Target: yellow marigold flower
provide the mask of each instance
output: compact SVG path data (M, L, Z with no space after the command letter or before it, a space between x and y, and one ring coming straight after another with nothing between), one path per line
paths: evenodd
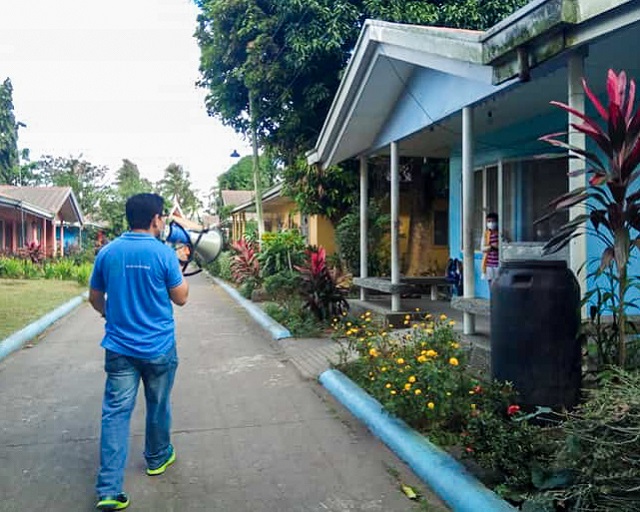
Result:
M393 386L389 383L388 383L384 386L388 389L389 389Z
M409 325L410 323L410 321L408 320L404 320L403 324L405 325Z
M365 338L359 338L358 341L360 342L364 342L365 340Z
M347 322L346 324L349 328L352 324L351 322Z
M428 357L437 357L438 353L434 350L433 349L429 349L426 353L425 355Z
M414 376L410 376L408 379L409 382L411 383L415 383L416 381L416 377Z
M452 327L457 323L453 320L452 320L450 321L449 321L448 325Z
M415 395L421 395L422 393L421 389L417 389L414 391Z
M440 318L441 321L443 321L447 319L447 316L445 314L441 314L439 318Z
M428 408L430 409L434 409L435 405L433 402L429 402L427 405Z
M409 320L411 317L408 313L404 318L407 320Z
M370 379L371 381L375 381L375 377L371 377Z
M451 342L450 345L453 349L458 349L459 347L459 343L455 342Z
M449 360L449 364L453 366L458 366L459 362L457 358L453 357L452 356Z
M394 328L394 325L393 324L389 324L389 328Z
M381 334L382 337L387 336L388 333L383 331Z
M431 335L434 334L434 330L430 328L426 328L425 331L427 335Z
M377 357L379 355L377 350L375 349L377 348L371 348L369 351L369 355L373 357Z
M396 362L398 363L396 364L400 364L400 365L405 363L405 360L402 358L398 358Z
M417 306L415 309L416 312L419 312L420 310L419 306L418 308Z
M342 314L343 317L346 317L347 315L346 311L345 313L344 311Z
M406 383L404 386L404 389L408 391L409 390L411 389L412 385L410 383Z
M470 403L470 406L472 410L476 410L476 404L472 403L471 405Z
M420 355L419 357L418 355L417 361L420 363L424 363L428 360L426 356L424 355Z
M365 314L367 316L371 316L371 312L370 311L366 311Z
M396 391L395 390L391 390L390 393L392 395L396 395Z
M381 369L382 373L383 372L387 371L387 367L385 366L384 365Z
M446 396L451 396L451 392L446 392Z

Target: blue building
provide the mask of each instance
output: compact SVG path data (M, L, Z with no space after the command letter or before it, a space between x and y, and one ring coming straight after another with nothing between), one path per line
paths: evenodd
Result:
M485 32L399 24L367 20L315 147L307 154L309 164L325 168L350 158L360 158L361 194L366 197L369 159L386 154L390 163L392 283L400 283L397 228L399 165L400 157L447 158L449 163L449 255L463 260L464 292L466 299L486 299L490 293L480 271L480 247L485 214L494 210L501 216L501 259L542 258L541 248L559 228L563 219L533 226L551 199L585 184L585 176L568 177L568 172L584 168L585 164L537 138L555 132L569 131L569 143L591 150L584 136L568 128L572 118L549 102L556 99L588 114L589 104L582 87L583 76L597 96L606 96L605 84L608 69L625 70L631 78L640 78L640 58L635 48L640 36L640 2L628 0L535 0ZM588 259L602 251L593 237L580 237L554 258L564 258L575 272ZM466 312L465 333L474 332L474 314ZM393 293L392 310L400 311L400 293ZM578 278L584 292L590 284L581 273ZM569 213L572 217L580 212L576 207Z

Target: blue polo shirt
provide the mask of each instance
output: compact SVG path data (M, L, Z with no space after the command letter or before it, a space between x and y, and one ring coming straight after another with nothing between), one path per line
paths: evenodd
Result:
M96 258L90 282L91 288L106 293L106 303L105 312L106 320L105 335L101 344L104 348L123 355L144 359L153 359L167 352L175 344L175 330L172 305L168 290L181 284L183 278L177 256L171 248L149 234L143 233L127 232L101 249Z

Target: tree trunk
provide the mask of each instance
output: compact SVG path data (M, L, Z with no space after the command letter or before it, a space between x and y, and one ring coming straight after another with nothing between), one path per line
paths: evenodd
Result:
M410 217L408 233L408 244L403 273L408 276L419 276L430 272L430 264L426 249L430 246L430 230L432 213L425 189L425 183L422 172L421 163L418 159L413 159L411 163L411 174Z

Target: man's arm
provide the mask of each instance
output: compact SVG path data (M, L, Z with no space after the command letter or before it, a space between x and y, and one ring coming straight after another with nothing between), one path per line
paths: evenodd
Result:
M89 294L89 301L93 308L104 317L105 313L104 314L105 306L105 296L104 292L91 288L90 287Z
M171 299L173 303L179 306L182 306L186 304L188 298L189 286L187 280L183 278L181 284L169 289L169 294Z

